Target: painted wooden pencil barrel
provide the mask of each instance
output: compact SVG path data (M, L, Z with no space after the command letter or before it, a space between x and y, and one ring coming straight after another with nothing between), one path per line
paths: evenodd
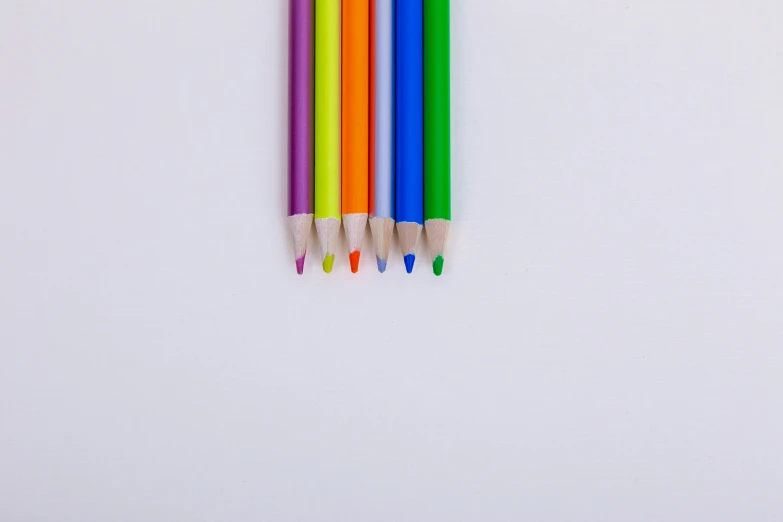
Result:
M451 219L450 190L450 64L449 41L449 0L424 0L424 175L424 219Z

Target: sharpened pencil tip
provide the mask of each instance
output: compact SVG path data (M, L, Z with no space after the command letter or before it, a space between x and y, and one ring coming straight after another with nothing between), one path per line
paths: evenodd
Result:
M412 273L414 264L415 262L415 255L413 254L409 254L404 256L404 262L406 270L408 274Z
M360 253L359 249L355 251L350 253L349 256L350 264L352 273L357 273L359 268Z
M301 275L303 274L305 259L305 254L302 255L302 256L296 259L296 266L297 272L300 276Z
M324 259L323 264L323 268L326 273L331 273L333 266L334 259L334 255L332 254L328 254Z
M384 273L386 269L387 264L387 260L381 259L382 258L376 256L377 265L379 273Z
M442 273L444 260L442 256L438 255L433 262L433 271L436 276L440 276Z

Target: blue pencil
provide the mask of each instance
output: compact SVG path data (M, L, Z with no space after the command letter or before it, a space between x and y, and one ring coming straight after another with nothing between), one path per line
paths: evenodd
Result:
M394 63L393 59L394 19L393 0L371 0L375 11L371 11L371 23L374 23L374 49L371 50L374 66L375 104L374 110L375 118L374 198L373 213L370 222L375 248L378 269L381 273L385 271L395 224L394 167L394 104L393 100L394 86Z
M400 239L400 244L407 272L411 273L414 265L416 248L423 225L423 7L422 0L396 0L395 53L396 62L395 66L396 164L396 208L397 228Z

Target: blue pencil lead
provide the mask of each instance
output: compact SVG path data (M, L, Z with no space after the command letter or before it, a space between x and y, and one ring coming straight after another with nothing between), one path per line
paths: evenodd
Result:
M415 261L415 255L413 254L409 254L404 256L404 262L406 269L407 273L412 273L413 268Z

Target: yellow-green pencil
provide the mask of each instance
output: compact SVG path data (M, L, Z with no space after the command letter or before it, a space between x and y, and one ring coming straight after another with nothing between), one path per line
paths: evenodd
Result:
M315 5L315 104L314 112L315 142L315 223L323 257L323 270L331 273L341 221L341 140L341 0L316 0Z

